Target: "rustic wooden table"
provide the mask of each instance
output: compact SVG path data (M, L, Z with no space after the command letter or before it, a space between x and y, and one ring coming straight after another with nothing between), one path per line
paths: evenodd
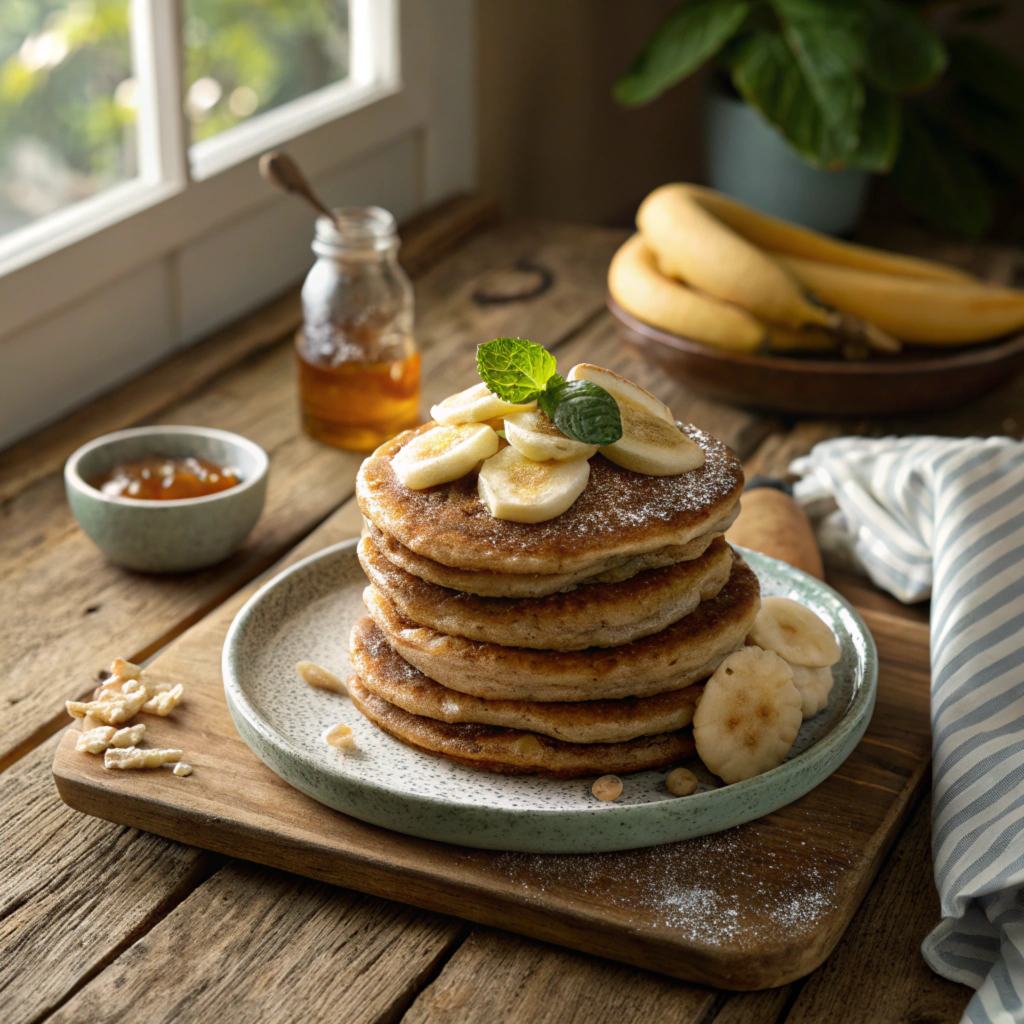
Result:
M300 314L296 289L263 310L0 455L0 650L0 697L5 718L0 734L0 1019L9 1024L34 1021L407 1021L650 1021L773 1024L777 1021L957 1021L971 993L932 975L919 956L919 942L938 918L931 876L927 798L915 811L843 940L828 961L805 980L778 990L738 995L722 993L213 854L79 814L62 805L49 772L59 733L67 724L63 702L86 694L114 655L148 659L280 561L318 526L325 545L354 523L352 493L359 457L322 446L302 433L298 421L290 339ZM968 409L938 417L887 423L791 423L703 400L620 348L604 305L606 265L623 232L562 224L501 223L492 202L469 198L454 201L406 226L403 258L417 281L418 337L424 353L424 407L471 381L476 343L513 332L548 345L565 367L584 358L613 368L651 389L677 412L726 440L754 471L778 471L817 440L843 432L1021 433L1024 379ZM216 569L180 578L151 578L107 565L74 523L64 499L61 466L74 447L101 433L143 422L205 424L243 432L272 456L270 492L263 518L243 551ZM1014 275L1020 257L1011 250L952 249L938 254L1005 281ZM922 618L854 579L836 575L831 581L857 602Z

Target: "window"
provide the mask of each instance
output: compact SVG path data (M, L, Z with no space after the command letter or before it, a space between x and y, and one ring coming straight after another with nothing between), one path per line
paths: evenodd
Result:
M94 4L73 0L8 0L0 5L0 236L138 174L135 92L132 76L128 0L98 0Z
M251 0L186 0L183 33L185 64L185 110L190 124L193 143L212 137L253 116L278 107L348 77L350 63L348 5L344 0L277 0L255 4Z
M310 263L311 217L301 206L267 186L257 175L257 158L268 149L287 146L328 202L387 205L399 218L475 184L473 0L0 0L0 448L275 296L302 277Z

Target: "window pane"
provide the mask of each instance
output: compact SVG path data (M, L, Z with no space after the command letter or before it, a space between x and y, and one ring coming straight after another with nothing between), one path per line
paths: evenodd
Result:
M349 69L348 0L186 0L187 15L184 27L186 75L185 111L192 126L192 141L208 138L250 118L347 77Z
M0 235L136 175L135 99L130 56L128 0L0 0Z

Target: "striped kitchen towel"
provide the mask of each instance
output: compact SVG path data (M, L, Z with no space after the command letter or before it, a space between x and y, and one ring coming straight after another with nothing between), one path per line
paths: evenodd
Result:
M933 971L977 989L962 1020L974 1022L1024 1022L1024 443L1007 438L974 439L908 438L842 438L820 444L790 467L801 479L795 487L796 498L808 504L829 494L838 508L822 523L822 541L859 563L875 583L907 603L931 597L931 710L933 737L933 858L943 920L923 942L922 951Z

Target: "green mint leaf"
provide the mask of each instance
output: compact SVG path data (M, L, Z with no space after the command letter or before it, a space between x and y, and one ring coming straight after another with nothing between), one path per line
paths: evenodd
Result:
M565 435L583 443L604 446L619 440L622 436L621 417L615 400L606 390L591 382L582 380L567 382L560 379L559 383L546 389L538 400L541 408Z
M491 392L504 401L517 404L533 400L542 392L556 370L556 359L541 346L524 339L516 338L498 338L479 346L477 350L477 366L480 376Z
M563 377L556 372L547 382L544 390L537 396L538 406L553 422L557 403L557 393L566 383Z

